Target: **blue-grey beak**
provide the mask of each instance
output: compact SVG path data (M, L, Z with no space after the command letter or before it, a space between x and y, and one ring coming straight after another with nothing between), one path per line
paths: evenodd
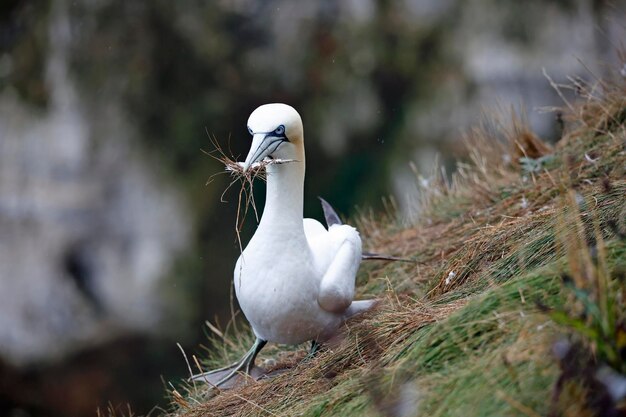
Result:
M275 151L287 139L283 136L276 136L271 133L254 133L251 147L243 166L244 173L256 162L260 162Z

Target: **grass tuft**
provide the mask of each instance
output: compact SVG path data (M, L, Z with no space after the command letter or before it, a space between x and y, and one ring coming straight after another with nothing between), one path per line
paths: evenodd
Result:
M383 297L378 309L346 324L342 339L308 362L300 362L306 353L302 347L269 346L258 359L289 370L273 378L220 393L203 386L179 388L170 416L418 416L480 416L599 415L586 401L599 388L564 376L568 368L553 352L561 339L581 342L577 363L609 364L622 373L623 314L625 257L626 179L626 85L623 79L611 82L600 79L589 85L575 79L569 86L554 85L556 89L572 88L580 99L559 109L563 122L563 138L553 147L544 143L517 117L510 123L485 123L465 136L469 155L449 181L439 170L430 178L415 177L423 191L415 222L403 225L391 212L378 217L367 211L355 219L366 249L416 259L417 263L363 264L358 279L359 298ZM240 356L251 341L248 330L220 331L215 343L224 349L210 353L204 367L220 366ZM238 169L227 160L223 161L234 170ZM566 275L572 284L562 284ZM553 312L564 312L560 319Z

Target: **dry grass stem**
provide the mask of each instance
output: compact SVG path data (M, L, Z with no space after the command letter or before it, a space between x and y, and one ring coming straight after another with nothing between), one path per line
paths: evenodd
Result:
M244 170L244 162L236 162L236 157L232 155L232 152L228 155L214 136L212 137L207 130L207 135L213 147L212 151L201 150L203 153L220 162L225 166L225 170L212 175L207 181L207 185L211 183L216 176L226 173L230 175L233 179L224 190L219 201L226 202L224 196L231 187L237 183L241 184L238 194L235 230L240 251L243 252L243 248L240 233L242 229L250 207L254 212L257 223L259 220L259 214L254 200L253 187L254 181L258 178L262 180L266 180L266 168L272 165L276 165L294 162L294 160L271 159L267 158L265 160L253 163L248 169Z
M550 407L549 394L560 370L549 352L560 328L537 310L538 303L557 305L570 301L561 291L559 276L566 266L575 280L591 290L604 312L608 307L604 297L611 267L624 264L624 222L626 186L626 81L612 84L598 79L592 85L576 79L570 86L558 85L545 75L561 95L564 88L576 90L578 100L564 101L562 139L552 147L530 131L523 117L514 117L511 122L484 123L464 137L469 155L450 178L438 168L426 176L413 167L422 195L419 217L409 225L397 220L394 200L384 200L385 212L379 215L365 209L355 220L367 250L417 259L417 265L399 263L363 264L358 279L358 298L383 297L376 309L348 323L343 332L316 357L303 363L304 349L269 345L258 358L273 363L272 368L286 370L275 377L216 394L207 394L209 387L197 389L198 404L173 391L172 398L179 407L176 415L188 417L282 415L333 416L379 416L381 403L386 410L395 410L407 387L419 387L419 414L433 416L465 416L470 409L478 415L547 415ZM237 229L252 200L252 183L271 164L289 161L263 162L249 172L215 146L218 154L213 154L241 184ZM224 360L240 355L251 341L248 329L234 329L234 322L224 330L212 331L223 340L223 352L211 354ZM602 260L597 267L587 247L590 241Z

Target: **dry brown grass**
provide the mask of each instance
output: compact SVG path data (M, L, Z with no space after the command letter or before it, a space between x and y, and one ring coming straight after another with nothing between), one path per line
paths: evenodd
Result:
M214 150L208 151L201 150L203 153L218 161L224 165L224 171L212 175L207 181L207 185L213 181L213 177L224 174L229 174L232 178L232 180L222 193L220 201L225 203L224 196L230 188L236 184L240 184L240 189L238 194L237 211L235 230L241 252L243 249L240 234L249 210L253 211L258 224L259 219L259 215L254 198L253 190L255 179L266 180L266 167L273 165L295 162L293 160L271 159L267 159L254 163L245 171L242 163L237 161L230 150L226 153L216 138L211 136L207 130L207 135Z
M344 339L337 347L323 351L311 362L302 362L305 352L290 355L284 364L292 369L288 372L278 376L269 381L255 383L233 390L223 391L205 403L189 406L183 416L221 416L234 415L241 416L264 415L276 415L263 407L267 402L282 402L295 405L299 403L304 405L308 397L322 394L335 385L339 376L352 375L364 376L374 364L392 350L395 345L400 346L407 335L425 325L447 316L452 311L458 308L463 302L449 304L435 308L423 306L407 308L406 304L398 300L388 299L381 308L347 324ZM347 343L348 340L356 341L356 346L352 343ZM293 407L290 412L295 412Z
M347 324L343 339L308 362L301 362L302 350L282 357L278 364L292 369L274 378L219 393L202 387L180 397L172 415L190 416L335 415L395 415L399 386L411 386L415 377L422 381L419 398L426 398L424 407L433 415L465 415L453 409L455 402L449 397L447 412L432 405L446 396L439 390L460 390L459 386L446 386L451 381L474 381L486 390L508 381L483 411L499 405L501 412L536 415L536 407L546 407L542 396L556 373L547 352L556 329L529 307L531 297L558 297L558 288L541 272L545 266L561 265L566 256L555 237L564 198L573 195L580 207L582 221L588 226L593 218L597 220L597 228L607 241L614 237L608 224L622 221L626 216L625 150L626 88L622 79L614 84L599 80L586 86L576 79L571 87L581 96L578 103L567 103L563 111L566 124L562 140L552 150L516 119L509 128L476 128L466 138L469 160L460 164L451 181L435 177L423 191L420 221L409 226L400 224L392 214L376 217L367 213L356 220L367 249L417 258L417 266L397 263L363 267L359 279L360 296L385 295L379 309ZM479 378L488 358L499 362L492 380ZM533 163L544 157L529 171L517 162L522 155ZM431 352L434 358L422 362L416 352ZM447 365L454 360L467 364L456 371ZM530 405L519 398L529 394L538 400ZM449 356L456 345L462 353ZM451 345L446 335L459 338ZM507 286L507 282L518 282L517 286ZM467 323L464 317L477 317Z

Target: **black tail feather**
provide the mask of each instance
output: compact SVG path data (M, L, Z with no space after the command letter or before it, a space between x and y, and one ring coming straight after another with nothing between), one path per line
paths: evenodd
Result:
M318 198L321 202L322 207L327 225L328 228L336 224L341 225L342 221L340 220L339 216L332 206L325 200L321 197L318 196Z
M402 258L388 255L381 254L369 252L362 252L362 260L379 260L392 261L407 262L414 263L417 261L410 259L406 258Z
M341 225L343 224L337 213L331 205L323 198L318 196L321 203L327 225L328 229L329 228L334 225ZM415 263L415 261L410 259L397 257L381 254L370 252L362 252L362 260L376 260L391 261L408 262Z

